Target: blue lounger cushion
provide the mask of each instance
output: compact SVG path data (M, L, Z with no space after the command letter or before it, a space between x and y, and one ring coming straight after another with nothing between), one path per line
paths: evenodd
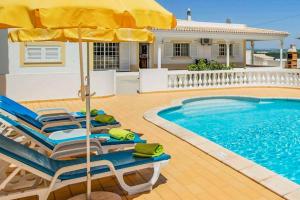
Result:
M16 113L22 114L31 118L34 119L38 117L38 114L24 106L5 96L0 96L0 108L11 114ZM85 115L80 112L73 112L71 113L74 117L79 118L85 118ZM99 109L98 114L104 114L106 113L102 110L100 110Z
M60 161L52 159L34 150L20 144L0 134L0 153L10 157L24 164L32 167L38 170L51 176L54 176L57 171L61 168L85 163L87 159L83 158L67 161ZM171 159L170 156L166 154L153 158L139 158L133 156L133 150L126 150L128 151L123 151L94 156L91 157L91 161L107 160L113 163L114 166L117 170L149 163L157 162ZM78 170L77 171L65 173L58 178L62 180L67 180L86 176L86 170ZM102 166L92 168L92 174L97 174L109 171L108 167Z
M101 142L102 147L103 146L116 145L129 144L142 143L146 143L146 140L141 139L141 138L136 132L135 135L135 139L133 140L118 140L114 138L110 137L110 135L105 133L99 133L95 134L91 134L90 138L93 139L99 139L105 137L105 138L109 138L111 139L104 141L106 142ZM86 136L81 136L83 137L78 137L69 139L59 140L55 140L47 139L56 144L58 144L70 141L79 140L85 140L86 138Z
M27 115L23 114L16 114L16 116L29 124L37 128L38 129L42 129L43 125L41 122L35 119L34 119ZM44 129L44 132L49 133L51 133L56 131L60 131L74 129L80 128L76 125L65 125L63 126L59 126L51 127ZM94 121L96 120L91 120L91 123L93 127L102 127L110 125L115 126L120 125L120 123L119 122L107 123L101 123ZM86 128L86 122L84 121L80 123L82 127L82 128Z
M84 118L87 116L81 112L74 112L72 113L74 117L79 118ZM107 114L102 110L98 110L97 114L97 115L92 115L90 116L94 117L98 115L105 114Z
M25 134L34 139L45 146L50 150L54 150L55 146L58 144L65 142L80 140L84 140L86 139L85 135L84 137L78 137L70 139L62 140L54 140L50 139L46 136L44 134L40 133L9 118L0 114L0 118L4 120L13 126L19 129L25 133ZM100 143L104 146L112 145L129 144L140 143L144 143L147 141L142 139L141 139L139 135L135 133L135 139L131 141L122 141L111 138L107 141ZM99 134L92 134L91 137L96 139L104 136L108 138L109 134L97 133Z
M4 96L0 96L0 109L1 109L17 117L22 120L38 129L42 129L43 125L43 123L36 119L39 115L24 106ZM60 126L48 128L44 130L44 132L49 133L53 132L58 131L73 129L77 129L79 127L76 125L68 125L64 126ZM120 125L120 123L119 122L111 123L111 124L95 122L97 121L93 120L91 122L93 127L99 127L111 125ZM80 123L84 129L86 126L86 125L84 121ZM83 116L79 116L79 118L83 118ZM99 111L101 113L105 111Z
M37 114L24 106L20 104L5 96L0 96L0 108L13 115L15 115L17 113L24 114L34 119L39 116Z

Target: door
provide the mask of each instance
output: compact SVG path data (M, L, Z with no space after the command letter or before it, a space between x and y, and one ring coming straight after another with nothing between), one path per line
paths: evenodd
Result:
M144 68L148 68L149 66L149 44L147 43L140 43L139 46L139 68L143 69Z

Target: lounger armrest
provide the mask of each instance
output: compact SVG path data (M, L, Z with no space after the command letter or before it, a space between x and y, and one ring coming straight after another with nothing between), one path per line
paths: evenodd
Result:
M79 122L70 120L63 120L65 121L52 122L48 122L44 123L44 125L41 130L42 131L43 131L48 128L62 126L75 125L79 127L77 128L82 128L81 124Z
M43 123L46 122L55 120L59 121L57 120L75 120L75 117L69 113L49 113L51 114L46 114L40 115L35 119L38 120Z
M76 140L64 142L60 143L56 145L53 151L55 152L61 148L62 147L68 146L71 145L82 144L86 144L86 139L81 139L83 140ZM101 144L98 139L92 138L90 139L90 143L94 143L95 144L100 148L101 148Z
M74 165L66 167L64 167L60 169L56 172L55 176L58 177L63 174L69 172L78 171L76 170L86 169L87 164L86 163L82 163L80 164ZM116 174L116 171L114 166L112 162L108 160L102 160L98 161L95 161L90 163L91 168L94 167L106 166L110 168L111 171L115 174Z
M66 113L71 113L65 108L40 108L42 109L38 109L34 111L38 114L44 112L54 112L54 111Z

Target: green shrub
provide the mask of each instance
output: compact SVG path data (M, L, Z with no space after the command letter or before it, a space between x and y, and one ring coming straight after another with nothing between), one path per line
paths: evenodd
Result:
M219 70L231 70L234 66L235 68L234 64L230 64L230 65L228 68L226 65L213 60L211 61L206 61L206 59L200 59L198 63L199 64L191 64L187 66L188 70L191 71L202 71Z

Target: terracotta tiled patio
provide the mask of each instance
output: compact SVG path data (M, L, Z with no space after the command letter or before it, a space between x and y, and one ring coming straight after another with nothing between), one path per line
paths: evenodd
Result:
M191 200L195 199L202 200L275 200L282 198L255 182L185 142L150 123L143 119L143 114L148 110L155 107L169 105L171 101L180 98L200 96L219 95L237 95L267 97L300 97L300 91L295 89L269 88L239 88L235 89L220 89L196 91L145 94L137 95L119 96L104 98L96 98L92 100L92 108L102 108L107 112L115 116L122 124L124 128L129 128L139 133L143 133L145 138L150 142L159 142L163 144L167 153L171 154L172 158L168 166L163 169L159 181L153 191L133 196L127 196L118 185L113 177L98 180L93 182L93 189L98 190L112 191L122 195L122 199L153 200L174 200L178 199ZM65 107L73 111L82 109L85 105L79 100L62 100L58 101L32 102L26 102L23 104L33 109L37 109L43 107ZM54 200L62 200L77 194L85 192L85 184L83 183L63 188L51 194L49 199ZM145 180L151 171L144 171L139 173L128 175L127 180L133 184Z

